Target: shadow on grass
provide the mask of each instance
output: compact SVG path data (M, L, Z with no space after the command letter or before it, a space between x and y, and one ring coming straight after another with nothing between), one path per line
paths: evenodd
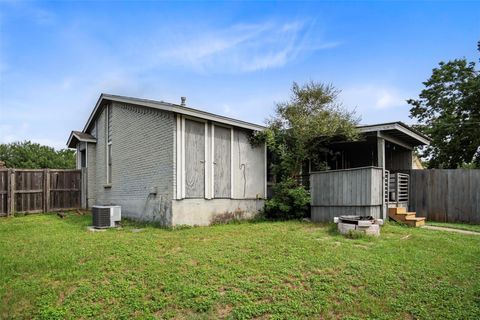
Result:
M91 212L80 213L76 211L65 211L63 212L55 212L43 213L48 217L53 220L57 220L62 223L72 226L72 227L85 228L92 225L92 216ZM120 226L123 228L132 229L134 228L161 227L153 223L142 222L129 219L124 217L121 221Z
M329 223L326 225L327 229L327 233L332 236L342 236L338 230L338 228L337 224L333 223Z
M87 212L83 214L79 214L74 211L65 211L63 212L51 212L41 214L47 216L51 219L62 223L81 228L84 228L91 224L92 219L91 214Z

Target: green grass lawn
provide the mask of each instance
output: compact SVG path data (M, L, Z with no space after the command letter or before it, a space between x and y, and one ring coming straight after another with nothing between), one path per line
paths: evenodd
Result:
M147 226L140 232L131 232L140 226L130 223L122 229L91 233L85 229L92 217L71 215L62 220L53 213L0 219L0 319L23 318L57 319L74 318L116 319L189 318L197 319L224 318L240 319L257 318L292 319L296 318L329 319L480 319L480 236L408 228L393 224L383 227L381 238L348 239L337 234L332 227L302 222L269 222L232 224L198 228L168 230Z

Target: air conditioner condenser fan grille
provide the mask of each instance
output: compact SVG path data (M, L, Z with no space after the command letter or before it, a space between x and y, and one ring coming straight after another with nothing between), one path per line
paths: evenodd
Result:
M110 227L111 224L110 219L110 209L108 208L99 208L93 207L92 213L93 217L93 226L97 228L105 228Z

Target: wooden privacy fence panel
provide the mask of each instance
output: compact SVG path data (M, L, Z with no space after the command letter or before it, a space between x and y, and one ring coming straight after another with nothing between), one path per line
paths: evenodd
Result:
M480 223L480 170L468 169L431 169L427 170L410 170L410 201L409 203L411 211L417 212L417 216L426 217L427 220L445 222L455 222Z
M5 169L0 171L0 216L17 213L32 213L79 208L81 207L81 170L42 169Z
M14 184L12 199L14 207L14 212L28 212L32 213L39 212L43 212L44 208L44 199L43 195L44 191L44 171L17 170L12 172Z
M50 196L50 208L51 210L79 208L81 205L81 173L80 169L75 171L56 171L54 172L50 171L50 190L49 188Z
M311 205L311 217L313 221L322 222L332 222L334 216L345 215L354 215L373 216L378 218L382 217L382 210L384 202L384 192L383 187L384 183L383 172L383 168L373 167L363 167L361 168L316 172L311 172L310 177Z

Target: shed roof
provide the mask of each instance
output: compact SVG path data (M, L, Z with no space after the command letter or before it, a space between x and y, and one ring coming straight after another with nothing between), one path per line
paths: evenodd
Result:
M388 123L384 123L369 125L362 125L357 127L361 133L372 133L377 132L377 133L393 140L400 140L412 146L429 145L431 139L427 136L402 122L392 122Z

